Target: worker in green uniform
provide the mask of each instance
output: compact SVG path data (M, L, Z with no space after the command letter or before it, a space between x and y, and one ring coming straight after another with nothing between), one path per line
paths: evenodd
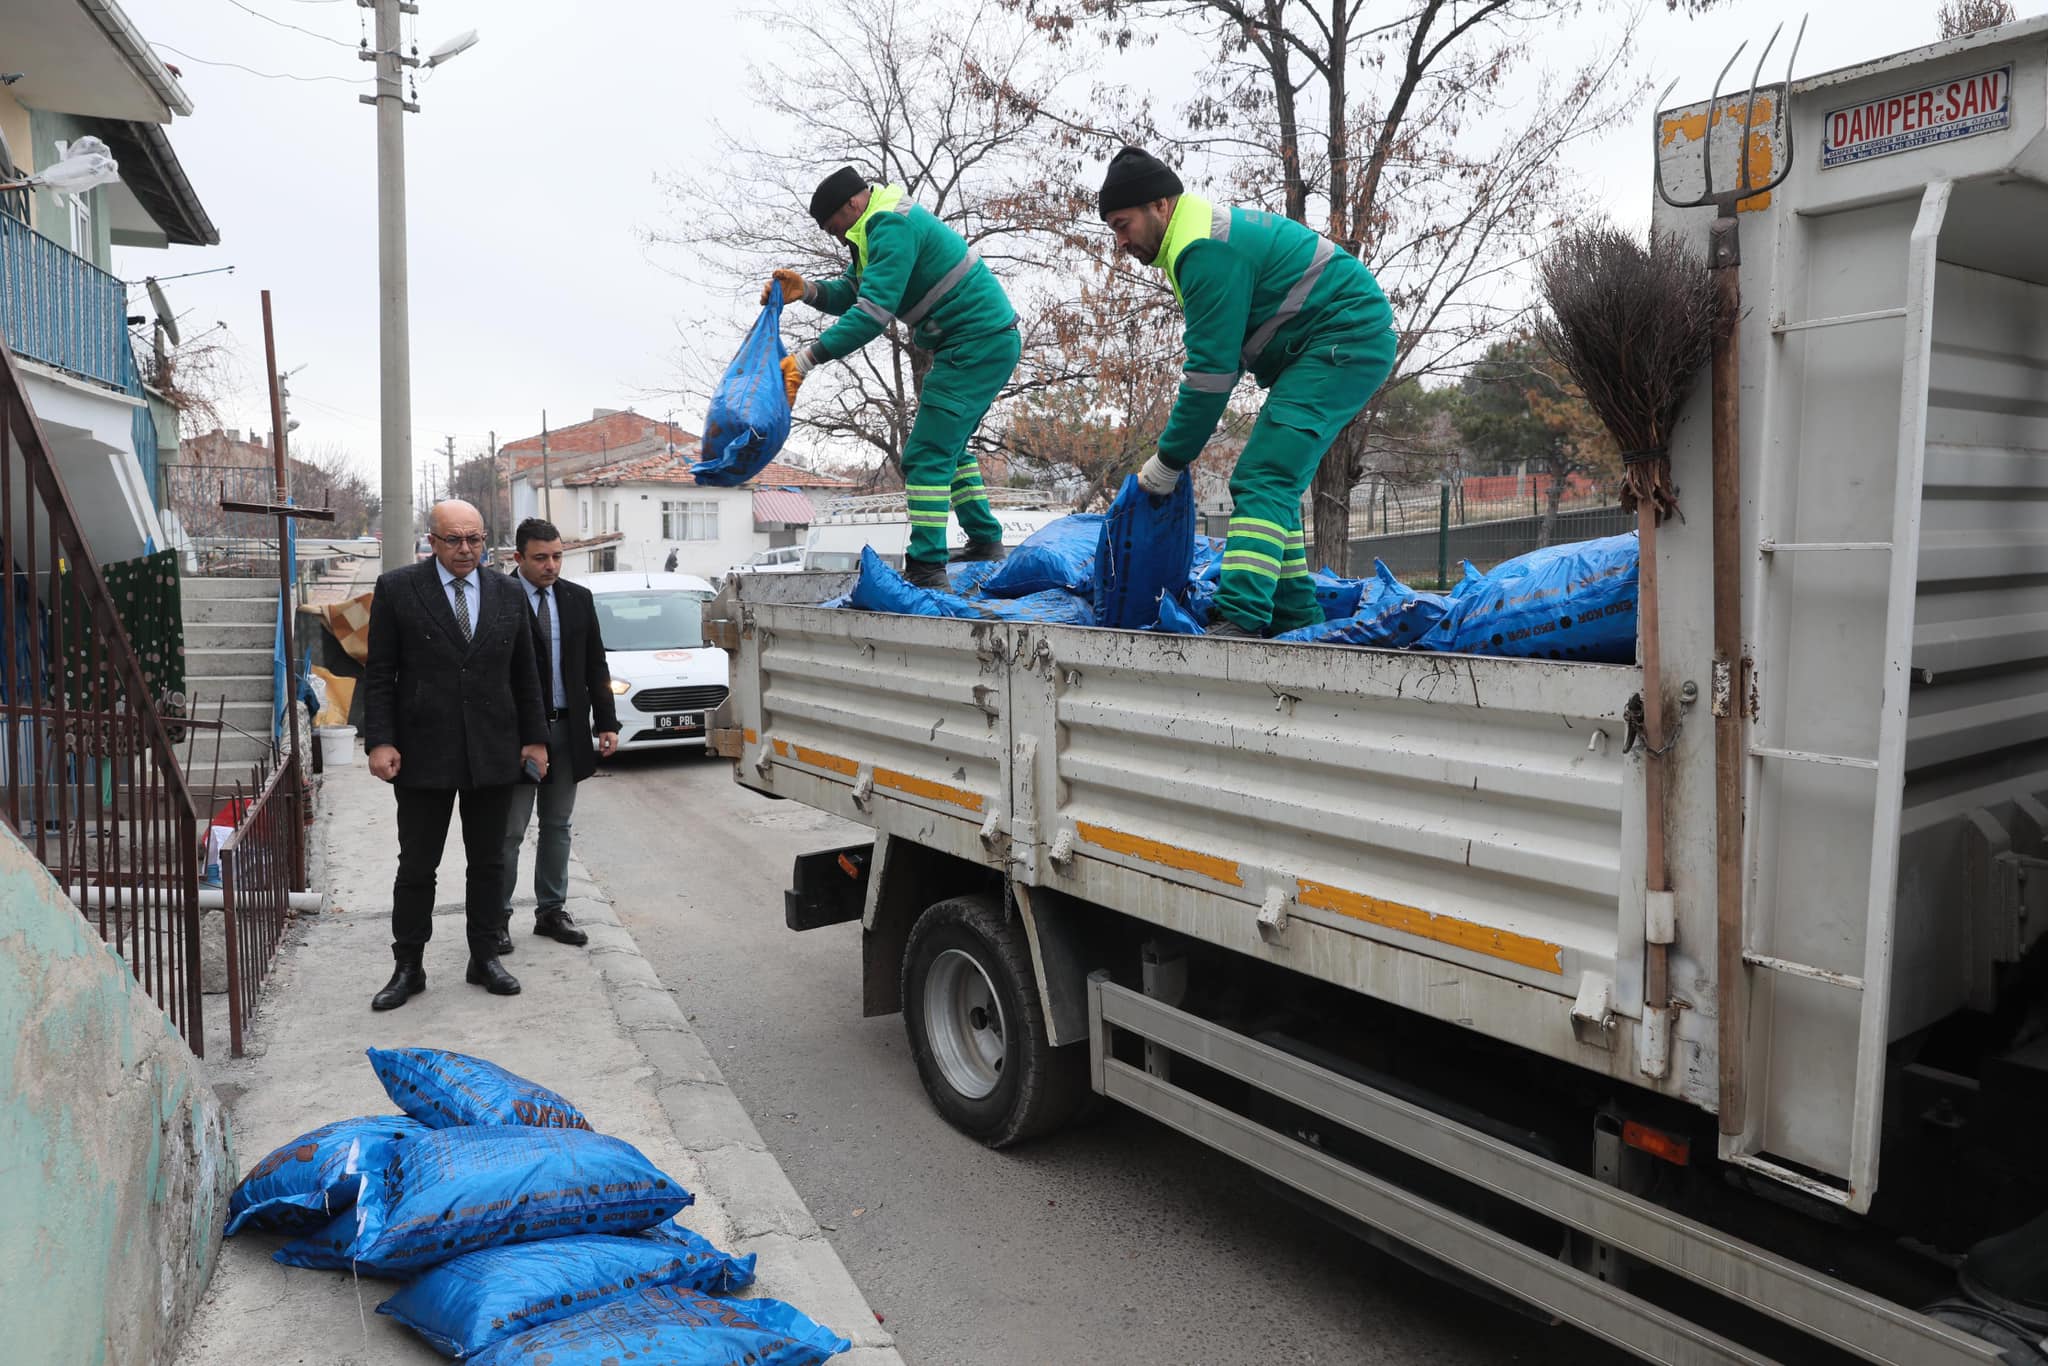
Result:
M780 286L785 303L800 299L838 319L818 340L783 361L785 382L792 405L803 379L818 365L847 356L877 337L892 322L900 322L915 344L934 353L902 457L910 526L905 575L916 586L947 589L947 513L957 516L967 539L962 560L1003 559L1002 531L988 504L978 463L968 448L969 439L1014 371L1022 352L1016 314L999 283L973 247L934 214L910 202L900 186L871 187L853 167L843 167L820 184L809 205L812 218L851 249L851 262L840 277L810 281L794 270L778 269L763 293Z
M1163 270L1185 317L1185 361L1177 397L1157 448L1138 475L1147 493L1168 495L1211 437L1244 370L1270 392L1230 479L1233 509L1208 631L1211 635L1257 637L1315 624L1323 620L1306 559L1300 504L1315 470L1339 431L1360 412L1390 374L1398 351L1391 307L1373 276L1357 258L1299 223L1258 210L1217 206L1188 193L1172 169L1136 147L1124 147L1109 164L1098 208L1124 253Z

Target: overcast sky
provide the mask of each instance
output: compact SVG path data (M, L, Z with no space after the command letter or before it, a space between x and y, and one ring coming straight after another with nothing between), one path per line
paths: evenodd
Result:
M425 460L453 437L459 459L539 430L542 408L555 426L586 419L597 406L667 414L660 390L676 387L677 320L730 315L736 347L746 304L706 296L646 255L640 236L672 211L655 177L696 173L714 150L713 118L744 125L746 67L771 56L760 24L710 4L620 0L420 0L421 51L469 27L481 31L481 44L420 81L421 114L407 117L413 420L416 459ZM368 472L378 464L378 345L374 111L358 103L371 68L353 53L368 13L349 0L121 0L137 27L180 71L196 112L168 131L221 237L218 248L119 252L117 268L129 280L232 264L235 272L167 283L187 337L225 322L242 388L230 423L267 430L259 290L272 290L281 368L306 367L291 382L296 445L340 445ZM1674 101L1702 97L1737 42L1765 36L1783 9L1751 0L1705 19L1681 20L1652 0L1637 68L1657 81L1682 80ZM1816 0L1797 74L1812 74L1932 41L1937 0ZM1646 221L1651 191L1645 114L1579 150L1576 170L1617 218ZM1599 15L1550 36L1542 61L1561 70L1615 22ZM674 418L694 431L703 416L684 401ZM323 80L264 79L224 64ZM2045 0L2020 0L2021 15L2042 13ZM280 28L250 10L332 39Z

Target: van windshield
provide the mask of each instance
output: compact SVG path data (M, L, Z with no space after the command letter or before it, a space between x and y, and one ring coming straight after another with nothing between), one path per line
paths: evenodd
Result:
M860 551L847 552L834 552L814 551L808 555L806 569L822 572L856 572L860 566Z
M648 589L602 593L594 596L604 646L611 651L643 651L703 648L702 609L709 595L698 591L671 589Z

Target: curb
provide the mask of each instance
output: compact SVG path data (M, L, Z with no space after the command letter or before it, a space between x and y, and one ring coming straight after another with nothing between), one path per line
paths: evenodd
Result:
M580 858L571 851L567 909L589 936L587 952L598 971L612 1014L653 1071L652 1088L681 1145L700 1165L702 1193L718 1202L733 1225L732 1253L758 1253L760 1276L774 1283L774 1293L852 1341L852 1350L833 1359L835 1366L905 1366L894 1342L722 1076L722 1072Z

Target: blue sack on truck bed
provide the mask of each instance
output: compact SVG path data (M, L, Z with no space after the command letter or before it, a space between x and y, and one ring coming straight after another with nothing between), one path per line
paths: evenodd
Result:
M1355 611L1346 617L1334 617L1321 624L1281 634L1274 639L1287 642L1350 645L1383 648L1411 647L1443 619L1451 600L1441 595L1416 591L1399 582L1382 562L1375 560L1375 576L1369 580L1347 581L1359 585L1361 592Z
M1127 476L1102 525L1097 556L1097 579L1093 597L1098 625L1117 629L1144 630L1157 622L1162 591L1184 600L1188 594L1194 550L1195 509L1191 481L1184 471L1173 493L1162 499L1145 493L1135 475Z
M475 1366L616 1366L627 1361L658 1366L814 1366L850 1349L851 1343L783 1302L766 1299L721 1299L672 1285L638 1288L626 1297L499 1341L473 1360Z
M1635 532L1618 536L1546 548L1500 564L1478 581L1461 585L1450 612L1420 643L1420 648L1460 653L1630 664L1635 658L1639 556Z
M1050 589L1014 599L979 597L971 599L954 592L919 588L911 584L870 548L863 548L860 575L845 605L857 610L907 615L952 617L980 620L1029 620L1052 624L1093 625L1095 612L1087 599L1059 589Z
M1092 593L1097 573L1097 557L1104 514L1072 514L1042 526L1016 547L984 583L983 592L992 597L1015 598L1054 589L1085 595Z
M770 298L711 397L700 444L705 457L691 467L698 484L730 487L744 484L766 466L785 444L791 427L791 411L780 366L786 353L778 331L782 306L780 290L771 290Z

